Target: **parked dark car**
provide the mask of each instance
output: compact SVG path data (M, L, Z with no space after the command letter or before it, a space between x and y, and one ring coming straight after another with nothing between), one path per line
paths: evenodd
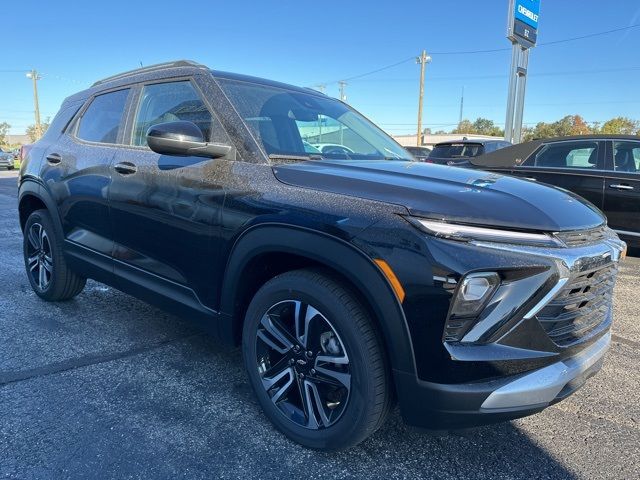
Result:
M227 343L241 346L248 379L268 419L291 439L311 448L330 450L357 444L381 426L396 397L405 422L420 427L444 429L501 421L535 413L573 393L599 369L611 339L612 291L624 247L598 210L572 194L502 175L407 161L407 151L349 106L315 91L251 77L211 70L193 62L182 61L132 71L106 79L66 99L43 138L31 147L19 173L19 208L26 272L34 292L45 301L63 301L79 295L89 277L191 319ZM319 117L341 124L340 130L322 132L324 142L340 136L350 152L307 152L300 130L309 144Z
M429 155L432 150L431 148L419 146L405 146L404 148L418 161L423 162L434 163L427 159Z
M509 142L501 140L477 140L479 139L469 140L464 140L443 142L436 144L426 160L432 163L457 166L472 158L504 148L513 145Z
M586 136L564 137L531 141L470 160L471 164L478 168L514 175L564 188L581 196L603 211L607 218L609 227L613 228L631 247L640 248L640 137L620 135L588 135Z

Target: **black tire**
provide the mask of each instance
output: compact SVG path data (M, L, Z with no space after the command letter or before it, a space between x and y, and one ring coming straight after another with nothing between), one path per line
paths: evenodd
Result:
M244 322L242 348L245 365L253 389L266 415L279 430L292 440L306 447L326 451L339 450L356 445L372 434L383 424L391 405L390 375L381 342L369 315L347 286L323 271L309 270L298 270L282 274L267 282L256 294L250 304ZM285 374L278 383L268 387L281 367ZM292 333L286 340L290 343L288 351L277 335ZM295 330L296 319L307 319L300 331ZM308 392L306 402L302 392ZM336 358L337 363L325 361ZM332 382L336 377L343 380Z
M13 170L14 168L14 166L8 166L7 169L9 171Z
M62 251L62 239L57 235L48 210L37 210L30 215L25 224L23 243L23 251L26 273L32 288L38 296L47 301L64 301L73 298L82 291L87 280L71 271L68 267Z

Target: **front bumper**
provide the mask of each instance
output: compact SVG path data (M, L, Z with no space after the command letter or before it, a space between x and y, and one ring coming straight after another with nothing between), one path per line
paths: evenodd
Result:
M614 282L616 266L625 248L625 244L614 235L603 241L575 248L555 249L500 245L476 242L461 246L452 242L438 242L441 269L433 280L442 283L461 278L469 271L490 271L500 268L526 272L521 276L514 276L505 284L504 295L496 295L494 304L489 304L485 313L458 336L462 340L450 341L446 331L440 344L424 348L430 336L414 337L413 345L419 374L393 371L403 418L409 425L433 429L463 428L517 418L535 413L573 393L600 369L611 338L609 330L612 318L611 300L598 305L600 312L606 312L597 324L590 324L586 334L570 336L569 340L556 335L555 325L570 313L560 313L552 328L546 326L549 310L561 297L567 309L576 308L566 295L589 296L588 289L575 293L572 289L592 273L610 264ZM414 314L412 325L415 332L425 317ZM447 268L449 258L457 260L459 268ZM437 334L438 328L435 324L430 335ZM438 346L445 350L436 356ZM432 301L438 297L432 296L426 299Z
M406 399L402 406L404 420L413 427L435 429L468 428L518 418L536 413L572 394L584 384L587 379L599 371L603 363L603 358L610 345L611 336L608 332L589 347L576 355L531 372L487 381L448 385L417 380L414 376L395 371L399 397Z

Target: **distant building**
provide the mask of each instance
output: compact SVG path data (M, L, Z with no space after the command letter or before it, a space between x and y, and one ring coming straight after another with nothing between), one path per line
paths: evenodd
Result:
M432 147L437 143L462 140L465 137L470 140L475 139L490 139L503 140L503 137L497 137L484 135L468 134L423 134L423 142L422 146ZM416 146L417 138L417 134L411 135L394 135L393 137L401 146Z
M29 136L25 134L19 135L12 134L8 134L6 135L5 136L5 143L9 145L23 145L32 143L32 142Z

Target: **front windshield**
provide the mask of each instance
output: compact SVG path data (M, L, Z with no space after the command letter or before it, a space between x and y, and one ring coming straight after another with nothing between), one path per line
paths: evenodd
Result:
M317 94L225 79L220 79L220 83L224 91L269 156L288 155L344 160L410 160L405 150L369 121L339 101Z

